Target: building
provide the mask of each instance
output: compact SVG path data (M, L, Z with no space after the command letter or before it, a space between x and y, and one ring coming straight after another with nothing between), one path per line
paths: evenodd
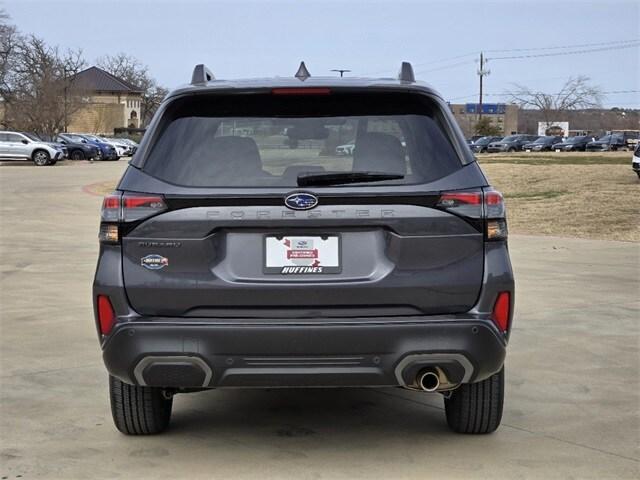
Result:
M97 67L93 66L76 74L71 83L73 90L81 92L83 99L81 106L69 115L67 130L71 132L79 132L112 135L115 128L139 128L141 124L141 109L143 90Z
M491 123L497 127L502 134L506 135L518 132L518 119L519 107L516 105L500 104L482 104L482 117L490 119ZM465 137L469 138L475 134L475 126L479 118L479 104L471 103L465 104L449 104L451 110L459 125L464 133Z

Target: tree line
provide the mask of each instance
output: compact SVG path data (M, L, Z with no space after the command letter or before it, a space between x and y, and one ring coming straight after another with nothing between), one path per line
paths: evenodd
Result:
M0 125L5 129L36 132L48 136L64 131L72 115L91 100L74 81L78 73L86 68L88 64L81 49L65 49L47 44L45 40L32 34L23 34L11 23L7 13L0 9ZM120 53L113 55L105 55L97 59L95 65L142 90L141 121L142 126L148 124L168 90L159 85L149 72L148 67L137 59L125 53Z

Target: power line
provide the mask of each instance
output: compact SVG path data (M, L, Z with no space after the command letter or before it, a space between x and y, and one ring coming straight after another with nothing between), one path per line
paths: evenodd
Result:
M622 48L628 48L636 45L623 45L626 44L634 44L640 41L640 39L635 39L611 41L607 42L588 43L558 46L522 48L504 49L489 49L483 51L491 53L541 51L547 50L561 50L591 47L605 47L618 46ZM422 66L440 63L445 63L454 60L478 55L478 49L477 51L424 62L414 63L414 68ZM425 70L417 73L426 73L426 72L442 70L455 67L469 63L470 62L460 62L450 66L438 67L434 69ZM393 68L364 73L364 75L371 75L381 73L393 72ZM531 58L527 56L514 56L514 58ZM507 59L502 57L493 57L493 59ZM539 56L551 56L551 54L542 54ZM600 49L596 49L588 51L601 51ZM561 52L556 55L565 54L565 52ZM573 54L571 51L566 54ZM588 53L586 50L584 53Z
M495 57L491 57L490 60L504 60L523 59L530 58L547 57L567 55L582 54L596 52L615 50L619 50L628 48L639 47L640 45L640 41L636 41L636 43L611 47L606 47L591 49L578 50L563 52L544 53L524 55L512 56Z
M566 49L589 47L609 46L619 44L631 43L640 41L637 37L636 39L622 40L607 42L580 44L569 45L559 46L543 47L525 48L501 49L496 49L484 50L487 52L506 52L529 51L551 50Z

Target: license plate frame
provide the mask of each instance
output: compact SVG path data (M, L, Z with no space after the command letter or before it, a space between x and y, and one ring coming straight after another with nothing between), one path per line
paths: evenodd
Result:
M342 239L339 233L328 233L319 235L297 234L288 235L284 234L265 234L263 238L263 273L271 275L294 276L338 274L342 272ZM286 239L290 242L289 246L285 245ZM307 242L306 248L300 248L305 246L303 242Z

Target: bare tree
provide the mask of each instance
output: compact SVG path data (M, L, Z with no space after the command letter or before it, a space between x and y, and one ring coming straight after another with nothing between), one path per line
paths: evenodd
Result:
M142 116L141 114L142 125L147 125L167 93L167 89L158 85L154 78L149 74L148 67L132 56L122 52L115 55L106 55L97 59L97 65L113 75L142 90Z
M15 46L19 39L16 27L8 23L9 18L5 11L0 8L0 97L4 103L9 96L10 98L11 90L9 80L14 58Z
M514 90L507 92L510 102L517 104L522 108L527 108L540 110L543 114L544 120L548 122L558 119L551 118L559 112L565 112L571 110L594 108L600 108L603 96L602 90L599 87L591 85L589 77L583 76L576 77L571 77L567 80L558 93L548 93L537 91L525 86L517 84L514 85Z
M4 114L3 124L9 128L33 131L50 136L64 129L68 121L68 117L80 108L84 101L81 93L73 88L73 78L85 65L81 50L71 50L61 51L57 46L53 47L46 44L44 40L32 35L22 36L9 26L5 26L0 32L2 45L2 65L0 65L0 90L2 95Z

